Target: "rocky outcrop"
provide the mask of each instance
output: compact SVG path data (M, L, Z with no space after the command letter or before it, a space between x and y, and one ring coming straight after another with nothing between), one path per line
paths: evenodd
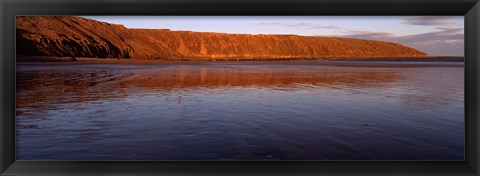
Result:
M428 55L415 49L394 43L377 41L332 37L321 37L286 35L266 35L232 34L205 32L173 31L166 29L128 29L121 25L116 25L78 17L56 16L33 16L25 17L17 17L17 55L93 57L106 58L155 59L171 60L190 59L194 60L211 59L251 59L320 58L333 59L359 57L420 57Z

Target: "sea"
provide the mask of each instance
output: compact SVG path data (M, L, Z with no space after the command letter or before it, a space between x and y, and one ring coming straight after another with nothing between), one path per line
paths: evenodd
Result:
M16 160L23 160L464 160L465 125L464 62L350 61L290 61L148 62L132 63L80 62L18 62L16 66Z

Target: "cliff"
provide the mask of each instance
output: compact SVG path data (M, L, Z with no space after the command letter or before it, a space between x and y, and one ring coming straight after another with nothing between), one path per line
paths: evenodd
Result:
M185 59L268 59L301 58L325 58L372 57L422 57L428 55L417 50L395 43L356 39L329 37L321 37L286 35L266 35L232 34L204 32L176 31L165 29L128 29L121 25L116 25L78 17L56 16L31 16L29 17L17 17L17 55L54 56L65 56L111 58L154 59L172 60Z

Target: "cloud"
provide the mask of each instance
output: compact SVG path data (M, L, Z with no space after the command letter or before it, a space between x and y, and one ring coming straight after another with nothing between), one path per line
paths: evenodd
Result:
M259 23L256 24L260 25L273 25L285 27L296 28L301 28L318 29L340 29L340 27L333 25L311 24L313 23L302 23L304 22L294 24L290 24L275 22L263 22Z
M451 24L453 21L451 20L455 17L447 16L424 16L420 17L414 16L416 17L405 17L403 22L404 24L417 25L430 26L447 25Z
M268 25L295 28L318 29L331 29L344 34L342 35L335 35L334 37L356 38L361 39L382 41L398 43L410 47L414 48L433 56L464 56L464 28L458 27L451 27L454 17L440 16L434 16L418 17L414 17L405 17L403 23L405 24L416 25L431 26L439 31L418 34L399 36L393 33L385 32L357 31L353 31L333 25L328 25L302 22L298 23L290 23L272 22L256 23L260 25Z
M394 34L385 32L378 32L360 31L350 31L346 33L350 33L351 34L343 35L337 35L338 38L338 36L343 37L354 38L372 40L382 40L396 37Z
M439 27L440 31L412 35L398 36L391 33L383 32L354 31L350 31L349 34L341 35L337 35L337 37L353 38L382 41L398 43L404 45L417 49L430 55L443 56L464 56L464 32L463 28L459 28Z

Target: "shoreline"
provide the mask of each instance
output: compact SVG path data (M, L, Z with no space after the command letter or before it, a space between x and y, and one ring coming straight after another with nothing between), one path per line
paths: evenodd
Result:
M229 65L233 66L237 65L252 66L323 66L346 67L460 67L464 68L464 62L450 62L441 61L437 62L433 61L428 62L422 61L357 61L347 61L343 60L333 61L316 61L312 60L302 61L298 60L294 61L289 61L285 60L279 61L221 61L214 62L208 61L125 61L127 60L119 61L101 61L95 60L93 61L69 61L61 62L63 61L47 62L17 62L17 66L25 67L34 66L77 66L100 65L104 65L101 67L109 67L113 68L117 66L132 66L136 67L138 66L142 67L159 66L173 66L177 65L192 66L215 66L213 65L224 66Z
M67 57L45 56L20 56L16 56L16 62L77 62L100 63L122 63L126 64L128 63L132 64L145 63L183 63L216 62L246 62L250 61L273 62L283 61L288 62L334 62L353 61L362 62L369 61L376 62L374 61L385 62L464 62L464 57L460 56L440 56L418 57L394 57L390 58L382 57L373 58L353 57L346 57L326 58L322 59L312 58L286 58L264 59L186 59L164 60L146 60L123 58L119 59L115 58L101 58L79 57Z

